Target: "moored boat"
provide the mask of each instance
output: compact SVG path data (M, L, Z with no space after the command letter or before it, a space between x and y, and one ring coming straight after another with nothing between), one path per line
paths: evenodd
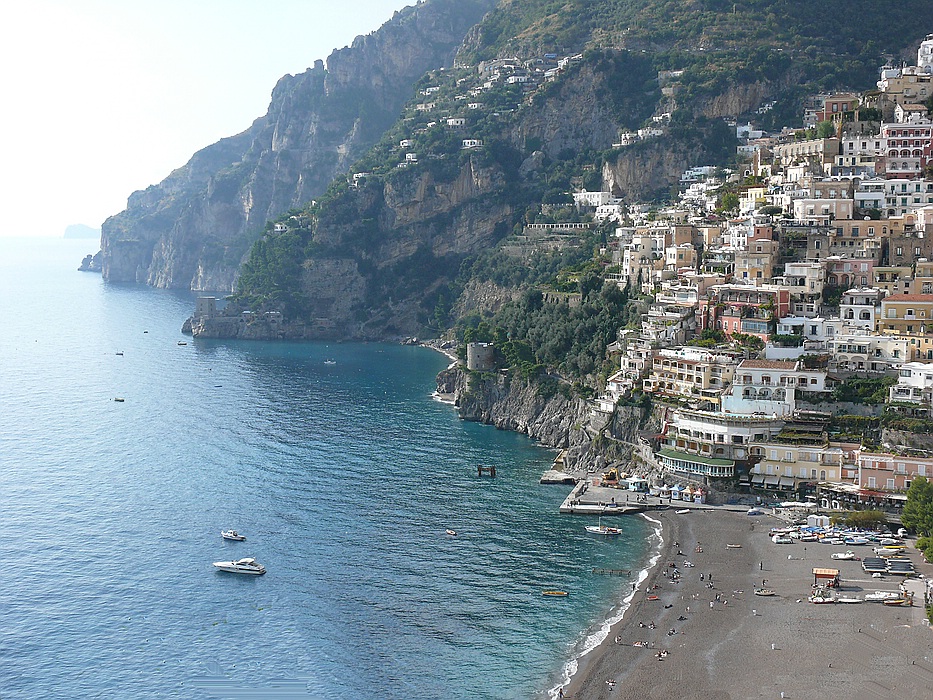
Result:
M546 590L542 592L542 596L557 597L565 597L569 595L568 592L559 590Z
M225 530L220 533L222 538L226 540L237 541L245 541L246 537L240 534L235 530L231 529L229 530Z
M242 558L242 559L231 561L223 561L213 562L213 566L220 571L234 573L258 575L266 573L266 569L253 558Z
M597 526L585 526L585 530L589 533L604 536L617 536L621 534L621 530L617 528L608 526L603 526L600 519Z

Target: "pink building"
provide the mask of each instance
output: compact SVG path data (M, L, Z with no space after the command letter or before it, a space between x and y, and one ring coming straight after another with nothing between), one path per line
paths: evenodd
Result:
M858 470L857 483L860 488L872 490L876 489L886 491L903 491L907 489L914 478L921 476L928 478L933 475L933 458L926 458L899 456L888 453L877 453L861 452L858 457Z

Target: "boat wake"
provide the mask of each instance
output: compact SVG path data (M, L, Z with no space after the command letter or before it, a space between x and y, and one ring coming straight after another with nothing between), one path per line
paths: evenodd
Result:
M565 687L578 670L580 660L603 643L609 636L612 626L621 621L625 613L629 608L634 598L640 591L641 584L646 580L650 572L657 563L661 555L662 535L662 527L660 521L645 514L640 514L654 525L654 532L652 538L655 546L651 557L644 568L639 572L635 588L627 593L620 604L607 619L602 622L597 629L587 632L574 651L573 656L562 668L560 683L547 691L550 700L558 700L560 688Z

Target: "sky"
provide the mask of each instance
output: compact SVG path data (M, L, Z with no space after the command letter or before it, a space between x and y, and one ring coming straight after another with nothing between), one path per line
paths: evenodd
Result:
M349 45L356 35L371 33L412 0L79 0L9 0L0 29L0 136L0 236L61 236L70 223L99 227L107 217L124 209L130 193L159 182L173 170L185 164L195 151L243 130L266 112L273 87L282 75L300 73L336 49Z

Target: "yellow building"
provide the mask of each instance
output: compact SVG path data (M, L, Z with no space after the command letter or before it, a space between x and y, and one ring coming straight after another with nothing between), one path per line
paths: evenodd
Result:
M933 294L901 294L884 298L881 302L881 317L878 321L878 330L887 333L896 333L909 335L918 334L923 334L929 329L933 331Z

